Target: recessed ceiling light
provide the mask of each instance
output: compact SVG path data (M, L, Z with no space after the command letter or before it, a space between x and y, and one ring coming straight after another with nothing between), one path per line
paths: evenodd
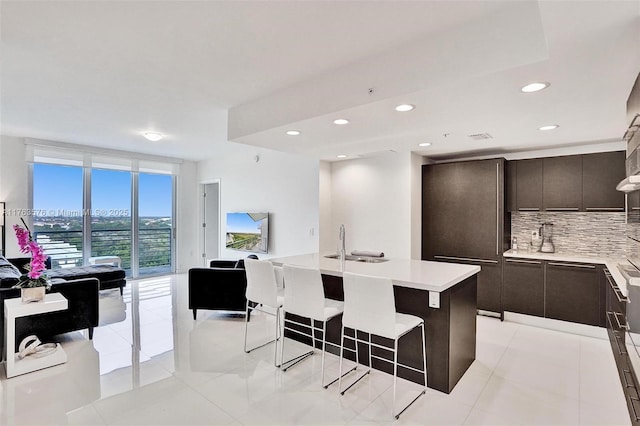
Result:
M521 88L521 91L526 93L530 93L540 91L550 86L550 83L546 82L535 82L526 85Z
M544 131L557 129L560 126L556 124L553 125L548 125L539 127L539 130Z
M143 136L150 141L155 142L161 140L164 136L164 135L158 132L149 131L143 133Z
M335 120L334 119L334 124L339 125L345 125L349 123L349 120L347 119L340 118Z
M401 104L395 107L395 109L396 111L401 112L407 112L412 110L416 107L414 105L408 104Z
M432 145L431 143L428 142L417 144L421 147L428 147Z
M336 156L338 157L336 158L347 158L347 155L341 154Z
M292 136L296 136L301 134L301 132L297 130L290 130L286 132L287 135Z

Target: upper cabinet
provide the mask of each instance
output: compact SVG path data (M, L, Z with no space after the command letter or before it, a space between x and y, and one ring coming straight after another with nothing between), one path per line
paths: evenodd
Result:
M599 153L509 161L507 167L507 211L624 211L625 203L624 194L615 189L617 184L625 175L625 151Z
M542 210L543 202L543 163L542 159L528 159L516 161L516 201L515 205L517 211L537 211Z
M615 190L616 185L625 177L625 152L622 151L583 155L583 206L586 211L624 211L625 204L624 193L619 191Z
M573 156L549 157L543 159L543 209L547 211L578 211L582 210L582 155L575 155ZM615 184L613 188L615 191Z

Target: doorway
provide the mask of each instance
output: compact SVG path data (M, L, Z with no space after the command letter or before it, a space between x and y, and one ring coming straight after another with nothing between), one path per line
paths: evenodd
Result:
M220 238L219 231L220 216L219 207L220 182L204 183L202 192L203 202L203 251L202 255L204 267L208 266L207 259L214 259L219 257Z

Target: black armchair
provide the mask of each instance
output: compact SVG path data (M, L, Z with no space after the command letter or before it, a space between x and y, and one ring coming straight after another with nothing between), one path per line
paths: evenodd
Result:
M190 268L188 275L189 307L193 312L193 318L196 319L198 309L231 311L246 312L246 272L244 268L244 263L242 259L238 261L212 260L209 268Z

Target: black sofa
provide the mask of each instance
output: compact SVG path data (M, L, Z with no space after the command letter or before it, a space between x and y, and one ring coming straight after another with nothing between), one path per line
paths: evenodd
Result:
M51 261L48 257L46 264L46 275L51 279L75 280L89 278L98 278L100 285L100 290L119 288L122 295L123 289L126 285L126 274L124 270L116 266L103 264L66 268L51 269ZM31 259L27 257L13 258L5 259L0 256L0 287L10 287L14 285L18 282L19 275L15 276L7 273L2 273L8 271L3 269L4 261L8 261L17 268L20 273L27 273L26 267L29 263Z
M232 311L246 312L246 272L244 268L244 259L236 261L228 260L212 260L208 268L193 268L188 271L189 308L193 311L193 318L196 319L197 309ZM248 257L258 259L254 254Z

